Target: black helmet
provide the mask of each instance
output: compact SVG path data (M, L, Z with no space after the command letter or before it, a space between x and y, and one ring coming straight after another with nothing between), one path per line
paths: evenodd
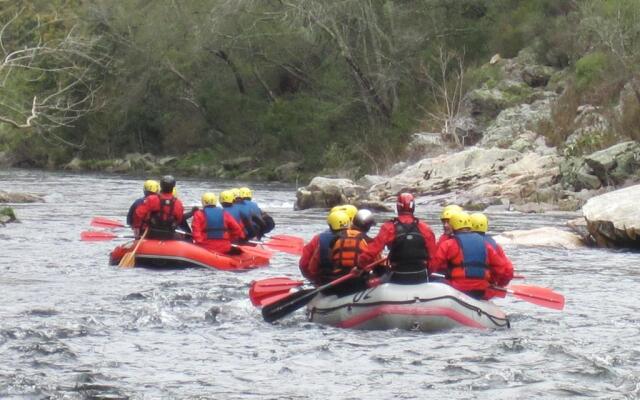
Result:
M173 190L176 184L176 181L174 177L170 175L166 175L161 178L160 183L160 187L162 192L165 193L172 193Z
M365 233L369 231L372 226L376 224L376 221L371 211L367 209L360 209L356 214L353 221L353 225L358 229Z

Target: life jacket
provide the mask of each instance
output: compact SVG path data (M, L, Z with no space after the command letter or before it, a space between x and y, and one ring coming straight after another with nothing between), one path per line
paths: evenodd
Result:
M221 208L213 206L207 206L203 209L206 219L206 233L207 239L223 239L227 238L227 230L224 223L224 213L225 211Z
M489 235L483 234L481 234L481 235L486 243L490 244L493 249L496 250L497 250L498 245L493 237Z
M256 235L253 235L253 227L250 222L250 216L247 209L245 209L243 204L238 203L234 203L230 206L224 207L224 210L228 212L236 221L243 229L245 234L247 238L251 238Z
M131 205L126 218L126 224L132 227L136 208L137 209L142 203L143 203L146 197L142 197L136 200L135 200L133 204Z
M163 237L169 238L172 237L177 225L174 212L175 203L177 199L173 196L170 198L163 198L158 195L160 198L160 210L151 213L149 219L149 227L151 235L158 238Z
M329 229L319 234L319 244L316 250L318 259L318 268L320 272L322 282L324 283L330 281L333 273L332 250L333 245L337 239L337 234Z
M402 223L396 217L393 221L395 229L395 237L390 247L389 258L394 273L412 275L423 275L426 270L426 263L428 256L425 243L425 239L418 227L419 221L416 217L411 223Z
M352 229L347 229L339 233L332 247L331 254L331 259L334 271L339 270L344 273L343 274L349 272L352 268L357 266L360 253L367 248L367 243L364 238L364 234L358 230Z
M489 268L486 263L487 251L483 236L474 232L460 232L453 235L458 244L462 253L462 265L449 265L449 274L452 279L472 279L489 280L490 276Z

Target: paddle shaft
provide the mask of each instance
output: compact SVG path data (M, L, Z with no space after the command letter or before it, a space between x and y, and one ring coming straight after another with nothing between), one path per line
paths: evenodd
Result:
M299 291L285 298L268 305L262 308L262 316L266 322L273 322L308 304L315 295L326 289L330 288L355 277L381 263L387 260L383 258L368 265L361 270L354 268L347 274L339 278L317 288Z
M132 251L125 254L121 259L118 265L122 268L131 268L135 266L135 255L137 251L146 237L150 229L147 228Z

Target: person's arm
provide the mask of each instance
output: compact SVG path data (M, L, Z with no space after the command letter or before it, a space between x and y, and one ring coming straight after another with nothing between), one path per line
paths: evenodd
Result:
M178 199L176 199L174 206L174 214L175 222L176 226L179 226L182 222L183 221L184 209L183 203Z
M359 256L359 266L364 267L372 263L380 255L387 243L392 242L395 235L395 227L392 222L385 222L381 227L378 234L368 245L365 251Z
M507 286L513 277L513 266L509 261L499 256L492 246L486 243L487 259L487 264L489 267L491 274L491 283L501 287Z
M436 245L435 236L433 232L429 226L425 223L420 223L419 228L424 238L425 242L425 248L427 252L428 256L428 260L429 264L431 259L433 258L435 254L437 249Z
M430 272L437 273L446 273L448 269L448 262L453 252L453 243L454 239L447 239L440 242L435 250L434 255L430 260Z
M315 282L317 278L317 273L312 266L312 259L316 251L319 246L319 235L317 235L312 238L310 242L305 245L302 250L302 254L299 261L299 268L302 275L311 282Z
M234 219L232 215L225 211L223 211L223 221L225 227L229 233L229 237L231 241L244 240L245 236L244 230L240 224Z
M198 211L194 213L192 221L192 233L193 239L195 243L203 243L206 239L206 217L203 211Z
M151 212L159 210L160 204L159 197L156 195L152 195L146 197L142 204L136 208L133 225L135 229L140 229L141 226Z

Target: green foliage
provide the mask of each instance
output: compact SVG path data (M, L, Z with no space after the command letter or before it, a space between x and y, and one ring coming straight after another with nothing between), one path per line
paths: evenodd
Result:
M576 62L575 68L576 78L576 84L579 89L583 89L592 85L602 79L604 74L607 69L608 62L607 55L601 52L595 52L586 55Z
M592 132L584 134L578 137L576 141L565 145L562 150L565 157L576 157L590 154L596 151L604 149L616 143L618 138L613 131L607 131L603 132L597 131L599 132Z

